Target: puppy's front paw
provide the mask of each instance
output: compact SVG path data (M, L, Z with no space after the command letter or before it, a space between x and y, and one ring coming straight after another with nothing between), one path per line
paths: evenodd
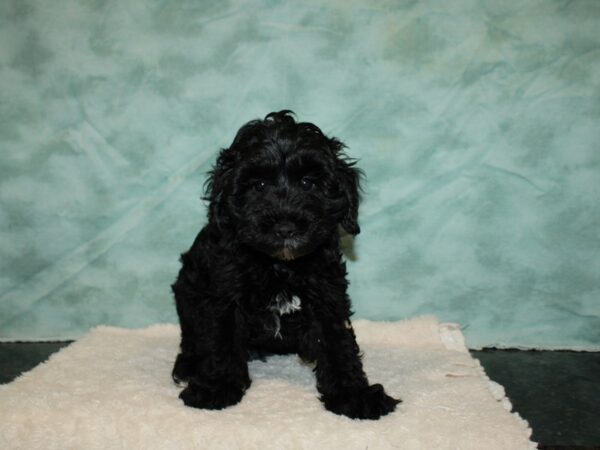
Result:
M180 353L177 356L172 373L172 378L174 382L178 385L182 386L188 383L194 372L196 365L196 360L191 356Z
M375 420L395 410L397 404L402 402L389 396L388 396L380 383L366 387L341 390L333 395L322 395L321 400L329 411L355 419L366 419Z
M222 409L237 404L242 398L249 383L245 386L238 384L224 382L208 385L197 384L192 380L186 388L180 393L179 398L182 399L186 406L203 409Z

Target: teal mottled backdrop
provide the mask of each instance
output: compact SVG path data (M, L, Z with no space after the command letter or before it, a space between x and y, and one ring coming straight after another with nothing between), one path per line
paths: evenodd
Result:
M289 1L1 0L0 11L0 339L74 338L98 323L132 327L177 320L169 288L178 269L178 255L188 247L205 220L205 206L200 199L204 177L220 147L228 146L240 124L285 107L344 141L368 176L360 218L363 232L356 238L349 268L356 317L391 320L429 313L463 324L470 347L489 345L600 348L600 1L554 1Z

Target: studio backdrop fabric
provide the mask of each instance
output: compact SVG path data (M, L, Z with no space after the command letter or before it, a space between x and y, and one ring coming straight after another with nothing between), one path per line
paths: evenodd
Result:
M242 123L280 109L294 109L299 120L314 122L327 134L341 138L366 174L360 218L362 231L346 254L356 317L389 321L428 313L463 326L469 347L496 345L598 349L600 343L600 3L593 0L505 2L454 1L226 1L8 0L0 2L0 340L79 337L95 324L136 327L177 320L169 286L177 275L179 254L187 249L206 219L201 186L219 148L228 146Z

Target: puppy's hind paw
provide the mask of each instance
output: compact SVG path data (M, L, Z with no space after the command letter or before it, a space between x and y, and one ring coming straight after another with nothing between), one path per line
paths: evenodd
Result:
M366 387L358 388L344 389L332 395L322 395L321 400L329 411L355 419L363 419L376 420L385 415L395 410L397 404L401 403L401 400L394 399L386 394L382 385L377 384Z

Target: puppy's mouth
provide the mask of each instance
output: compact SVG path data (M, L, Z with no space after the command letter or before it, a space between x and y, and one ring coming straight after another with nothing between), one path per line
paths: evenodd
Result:
M286 261L290 261L296 258L298 256L297 255L292 249L288 248L282 248L273 254L274 257L278 259Z
M271 254L274 258L286 261L290 261L295 259L306 254L308 252L302 250L298 242L294 239L285 239L283 243L282 247Z

